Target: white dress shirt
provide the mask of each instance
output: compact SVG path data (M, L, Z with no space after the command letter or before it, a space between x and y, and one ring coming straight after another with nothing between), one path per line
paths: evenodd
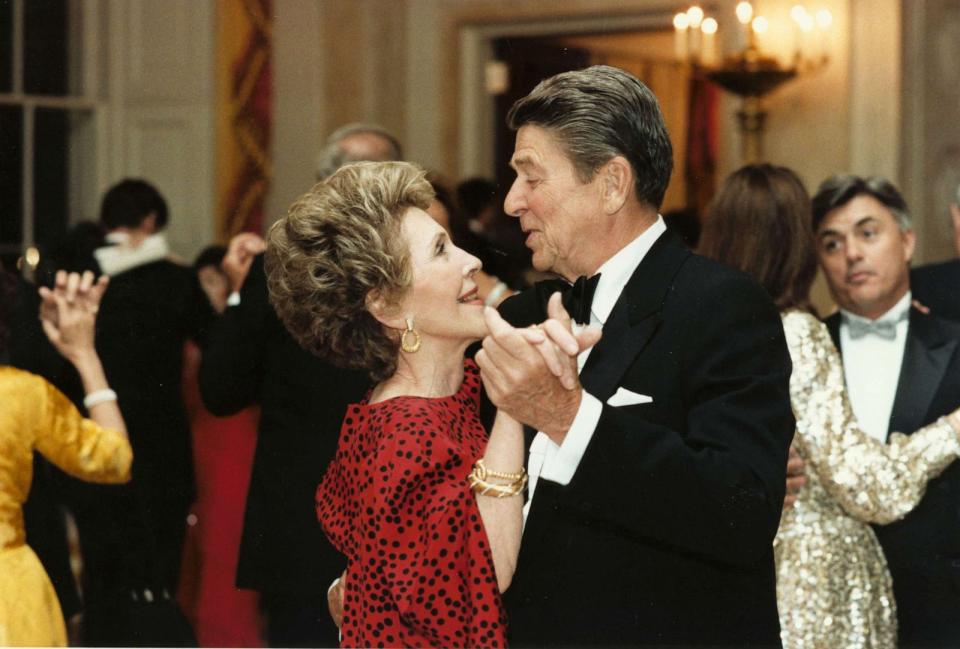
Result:
M581 403L574 420L561 445L556 445L544 432L538 432L531 444L528 463L529 485L529 498L523 510L525 520L539 480L544 479L564 485L569 484L591 439L602 412L602 403L595 397L583 390ZM659 216L657 221L639 236L609 259L596 271L601 274L592 301L590 324L602 327L609 317L626 284L654 243L667 230L663 218ZM592 349L588 349L577 355L578 371L582 371Z
M909 312L912 294L908 291L895 306L874 321L890 321L895 323L895 338L889 340L870 333L858 338L851 337L849 321L853 320L868 321L866 319L841 309L840 341L846 385L854 415L864 431L881 442L887 441L889 423L896 394L903 358L909 322L905 315Z

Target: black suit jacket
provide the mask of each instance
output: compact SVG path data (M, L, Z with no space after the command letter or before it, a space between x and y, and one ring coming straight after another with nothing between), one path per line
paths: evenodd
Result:
M911 270L911 285L913 297L931 309L932 314L953 320L960 321L960 258L950 261L918 267Z
M199 378L202 398L208 409L216 415L228 415L254 402L261 405L261 420L248 495L237 575L237 585L267 593L321 595L345 567L345 560L328 542L316 518L315 490L335 453L346 405L360 400L370 383L366 374L332 367L301 348L288 333L269 304L262 255L256 259L241 292L241 305L228 308L212 330L202 358Z
M524 531L516 575L506 595L512 645L643 645L780 646L772 542L778 527L784 493L786 458L795 427L789 396L791 364L778 312L762 288L742 274L690 253L669 231L658 239L625 287L580 377L585 390L604 402L620 387L653 397L652 403L623 407L603 406L602 415L572 481L566 486L540 479ZM505 302L500 309L516 325L542 321L546 291L535 288Z
M902 520L874 528L886 556L892 577L898 612L900 645L904 647L917 646L960 646L960 498L960 463L955 463L928 485L926 494L917 507ZM960 407L960 324L911 309L905 351L892 413L889 430L909 434ZM841 315L837 312L825 321L836 346L841 350L839 331Z
M162 580L169 590L176 586L188 510L195 494L191 433L182 395L183 349L188 338L202 345L214 312L192 269L163 259L133 268L112 277L98 313L96 345L110 386L116 391L134 452L131 483L124 485L99 485L66 478L65 494L76 517L85 563L86 601L105 595L112 596L117 588L141 587ZM82 392L71 395L79 401Z

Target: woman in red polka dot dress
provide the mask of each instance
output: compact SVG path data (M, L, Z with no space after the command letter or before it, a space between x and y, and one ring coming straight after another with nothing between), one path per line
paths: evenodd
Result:
M479 421L480 375L472 361L463 361L467 345L483 337L496 316L485 312L472 279L481 262L453 245L444 230L424 211L434 194L419 168L407 163L360 163L346 166L298 200L270 232L266 263L272 300L282 320L303 346L339 364L368 369L375 383L365 400L347 408L336 453L316 493L318 517L330 539L347 558L343 596L342 646L503 647L506 643L506 618L500 596L512 577L520 542L522 493L526 484L521 426L505 415L498 415L489 437ZM523 334L532 341L543 334L529 329Z

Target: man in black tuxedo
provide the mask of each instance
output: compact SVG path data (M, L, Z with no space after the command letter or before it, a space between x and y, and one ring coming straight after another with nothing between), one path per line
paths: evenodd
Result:
M846 383L853 411L864 431L885 442L891 431L910 433L953 411L960 402L960 325L911 306L910 261L915 243L907 204L893 185L880 177L835 176L823 182L812 202L819 260L840 311L825 320L843 359ZM891 571L898 612L900 646L960 646L960 507L960 466L954 464L929 483L925 497L902 521L874 527Z
M259 591L267 614L267 635L270 646L337 646L339 633L327 610L327 588L344 570L345 560L328 542L316 518L314 494L328 463L334 456L346 405L361 400L370 380L364 373L334 367L302 349L285 329L269 303L262 256L263 242L258 236L247 233L234 238L223 264L234 290L224 314L213 327L203 353L199 378L201 395L207 408L216 415L229 415L255 402L261 406L261 416L248 496L238 565L237 586ZM354 124L340 128L331 135L317 165L320 178L353 161L397 159L402 155L398 144L390 134L377 126Z
M621 69L599 66L550 77L513 106L508 118L518 137L511 164L519 173L505 201L506 212L520 219L537 270L552 270L569 282L587 275L573 287L582 299L594 290L593 300L564 300L580 321L603 327L602 340L574 359L580 369L558 379L516 330L501 324L476 355L492 402L537 431L529 450L530 498L516 574L506 595L511 645L641 645L780 646L772 542L779 524L788 449L794 430L788 387L791 365L778 312L762 288L743 275L691 253L657 213L672 171L671 146L657 101L646 86ZM500 313L516 327L542 322L548 314L543 304L558 284L546 282L503 303ZM557 322L548 320L543 329L554 332Z
M960 258L914 268L911 273L911 286L914 298L930 309L932 313L953 320L960 321ZM956 192L956 201L949 206L954 234L954 241L957 254L960 255L960 185Z

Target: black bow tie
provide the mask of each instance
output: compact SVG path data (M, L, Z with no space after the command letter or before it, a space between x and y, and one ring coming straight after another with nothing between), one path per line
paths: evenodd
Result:
M562 298L563 305L576 323L583 325L590 324L591 306L600 277L599 272L591 277L580 276L573 285L564 290Z

